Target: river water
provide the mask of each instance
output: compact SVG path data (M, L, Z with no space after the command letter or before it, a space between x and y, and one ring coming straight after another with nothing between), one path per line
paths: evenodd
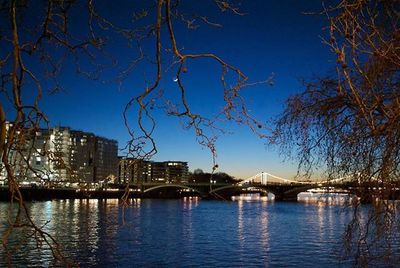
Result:
M345 227L353 215L342 206L334 205L276 202L247 202L207 201L194 198L186 198L178 200L133 199L124 210L118 200L63 200L31 203L27 204L36 223L44 225L44 229L53 234L62 245L66 254L82 267L349 267L352 263L340 261L341 238ZM15 266L48 267L51 263L51 253L49 249L37 250L33 239L20 240L31 233L23 232L11 237L11 243L22 242L22 249L15 252L12 262ZM0 203L1 229L5 229L8 203ZM0 267L5 266L4 250L0 249L1 256Z

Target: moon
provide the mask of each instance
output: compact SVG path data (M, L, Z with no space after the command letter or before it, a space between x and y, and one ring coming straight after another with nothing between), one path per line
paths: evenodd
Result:
M174 79L173 77L173 82L177 82L178 80L179 79L175 77Z

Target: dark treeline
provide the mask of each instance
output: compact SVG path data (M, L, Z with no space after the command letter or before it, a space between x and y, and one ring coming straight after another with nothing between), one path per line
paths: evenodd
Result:
M228 174L223 172L218 172L213 174L205 172L204 173L201 169L197 169L193 171L195 172L189 174L189 179L187 180L191 183L210 183L211 181L214 183L237 183L239 180Z

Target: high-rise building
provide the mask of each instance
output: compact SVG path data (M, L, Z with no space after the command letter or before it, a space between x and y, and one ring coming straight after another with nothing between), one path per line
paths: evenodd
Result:
M166 166L164 162L153 162L152 165L152 181L155 182L168 182Z
M63 180L75 182L98 182L117 175L118 158L117 157L118 148L117 141L95 136L94 134L81 131L72 130L66 127L53 128L50 137L50 151L54 153L56 157L51 163L54 171L54 177L59 180Z
M112 140L101 137L96 137L95 141L94 162L94 166L93 177L97 180L102 180L107 179L111 180L116 181L118 174L118 144L116 140Z
M152 175L152 162L138 159L130 158L119 157L118 174L118 179L119 183L137 183L150 182Z
M188 182L188 167L187 162L177 161L166 161L162 163L164 163L166 172L166 181L171 182Z
M25 129L27 130L17 132L16 135L17 136L16 140L13 144L9 144L8 158L8 162L13 172L12 172L16 180L21 181L26 181L35 182L40 181L44 178L49 178L50 171L49 168L49 156L47 152L49 149L49 131L46 129ZM0 184L6 183L7 175L6 169L1 161L0 166ZM11 126L7 121L6 126L6 133L8 133Z
M18 141L24 140L23 144L18 144L14 145L10 153L9 160L14 169L14 173L19 181L47 181L70 182L98 182L107 179L112 179L117 176L118 158L117 159L118 146L117 141L96 136L92 133L73 130L67 127L58 127L50 129L42 129L34 131L27 131L24 138ZM0 178L4 181L6 177L6 172L2 167Z

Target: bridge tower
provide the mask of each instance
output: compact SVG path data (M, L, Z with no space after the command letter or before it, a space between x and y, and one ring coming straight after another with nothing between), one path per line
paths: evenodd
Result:
M261 173L261 179L260 183L263 185L267 185L268 177L268 173L262 172Z

